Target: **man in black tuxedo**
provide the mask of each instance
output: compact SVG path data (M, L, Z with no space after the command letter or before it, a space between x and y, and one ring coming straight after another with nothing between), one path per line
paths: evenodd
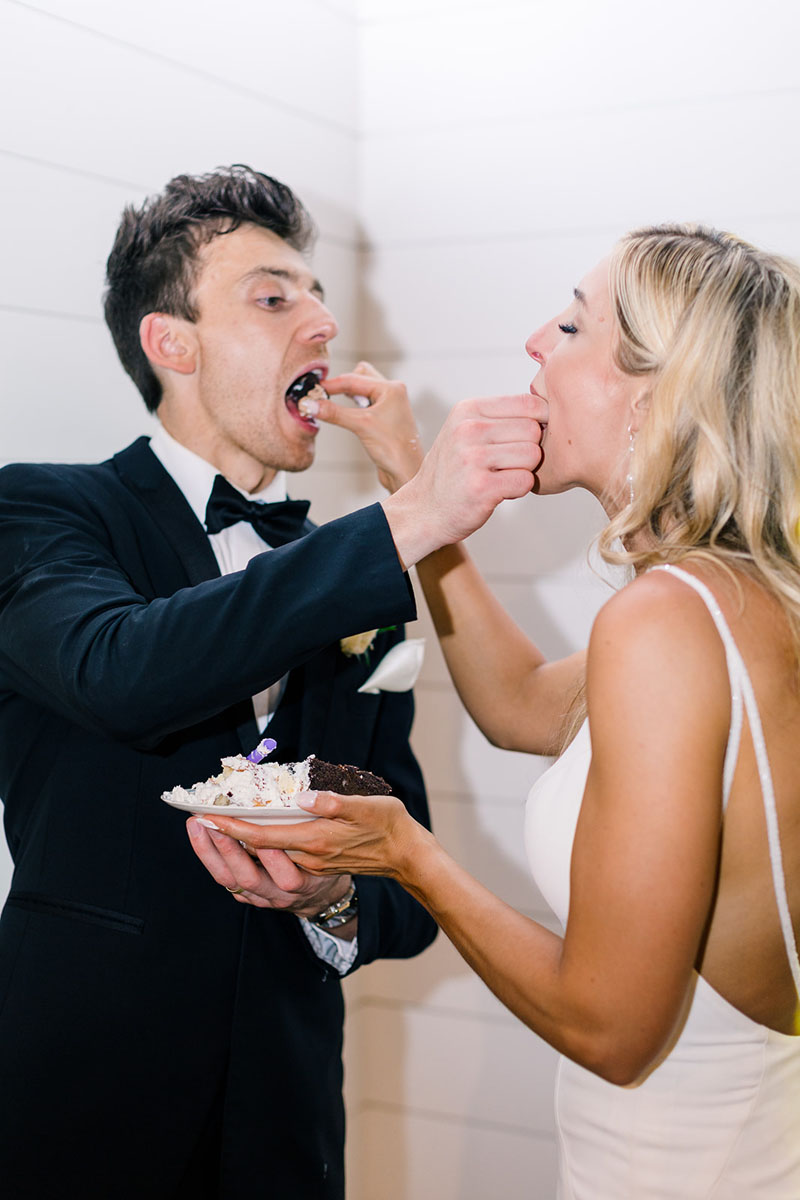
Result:
M159 429L100 465L17 465L0 472L0 787L15 875L0 927L0 1188L6 1200L254 1199L311 1200L343 1197L342 974L376 958L413 956L431 943L435 926L421 907L390 880L310 877L277 852L255 907L241 903L216 884L187 846L184 817L160 801L161 791L214 774L222 757L252 750L267 724L284 762L314 754L382 774L419 820L428 820L422 778L409 746L411 693L359 694L371 664L341 651L339 638L379 627L371 665L397 641L416 611L405 568L483 522L502 495L522 494L530 446L512 489L497 484L509 463L491 457L512 438L469 421L400 493L318 529L285 496L284 474L311 466L318 429L288 395L293 382L310 371L324 377L336 326L303 256L312 229L305 211L287 187L241 166L198 178L178 177L139 210L126 209L109 261L106 314L122 363L160 419ZM268 527L248 524L271 504ZM462 453L471 438L485 454Z

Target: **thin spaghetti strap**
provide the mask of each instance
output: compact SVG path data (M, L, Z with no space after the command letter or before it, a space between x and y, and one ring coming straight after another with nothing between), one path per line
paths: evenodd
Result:
M734 693L734 671L736 676L737 688L743 695L745 708L747 712L762 792L774 889L787 956L798 996L800 997L800 959L788 902L779 833L774 787L758 705L747 668L713 594L707 586L691 574L670 564L665 564L652 569L665 570L687 583L703 598L724 643L731 681L732 697ZM726 774L730 756L726 754Z
M787 953L797 993L800 997L800 959L788 903L779 834L774 788L759 711L749 675L745 673L743 679L744 697L754 745L763 798L774 887Z
M731 693L731 723L723 770L723 812L727 807L739 752L743 720L743 704L742 679L747 672L737 646L713 593L699 580L689 573L670 564L662 564L651 569L666 571L681 579L695 590L705 602L719 633L725 649Z

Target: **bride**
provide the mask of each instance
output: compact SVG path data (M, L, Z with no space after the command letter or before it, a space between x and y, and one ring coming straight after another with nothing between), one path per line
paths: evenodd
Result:
M599 498L610 520L599 546L608 561L630 564L633 580L605 604L594 624L587 654L548 664L490 593L461 545L448 545L423 559L418 569L455 685L476 722L497 746L560 757L529 794L524 833L531 872L564 926L560 936L506 905L464 871L395 799L309 794L303 805L320 820L287 827L249 825L214 815L217 831L193 827L192 845L216 880L256 905L268 872L383 874L395 878L428 909L465 958L510 1010L561 1053L556 1092L562 1200L796 1200L800 1193L800 883L800 271L726 234L676 225L631 233L581 282L566 310L531 336L526 349L539 368L531 388L530 413L541 426L541 459L532 490L550 494L581 486ZM431 479L443 444L476 416L475 401L457 406L420 469L412 442L379 424L399 388L365 369L327 386L373 400L370 410L345 409L323 401L319 417L360 428L383 446L384 478L395 491L383 503L390 522ZM247 855L236 839L246 840L260 858Z

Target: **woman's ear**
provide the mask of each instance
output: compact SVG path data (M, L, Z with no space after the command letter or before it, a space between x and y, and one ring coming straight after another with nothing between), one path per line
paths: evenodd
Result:
M633 399L631 404L629 428L634 433L638 433L643 425L650 406L652 391L650 380L643 380Z
M142 349L153 367L173 371L186 376L195 372L197 359L197 347L190 323L180 318L157 312L145 314L140 323L139 333Z

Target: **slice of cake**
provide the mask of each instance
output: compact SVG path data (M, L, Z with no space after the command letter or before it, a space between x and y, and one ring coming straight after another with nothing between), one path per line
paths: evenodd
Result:
M238 755L221 759L222 772L188 788L177 787L162 794L162 799L168 802L225 807L229 806L254 807L276 806L293 807L297 794L310 790L332 791L348 795L391 795L391 787L377 775L351 765L337 765L319 760L313 754L303 761L285 764L269 763Z

